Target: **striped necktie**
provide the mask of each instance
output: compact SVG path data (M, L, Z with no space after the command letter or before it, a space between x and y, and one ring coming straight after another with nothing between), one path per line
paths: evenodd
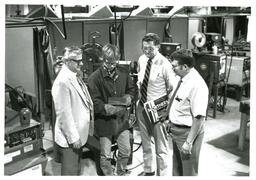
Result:
M152 63L152 59L151 58L149 59L148 60L144 76L144 79L143 79L140 91L141 95L141 103L144 104L147 100L147 92L148 82L150 74L151 67Z

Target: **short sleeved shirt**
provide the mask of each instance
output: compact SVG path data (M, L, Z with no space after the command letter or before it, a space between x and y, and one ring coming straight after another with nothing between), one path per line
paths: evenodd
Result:
M183 125L192 126L193 117L195 117L199 115L206 117L206 112L208 104L208 95L209 91L207 86L204 80L198 72L193 68L191 68L190 72L184 77L182 78L182 82L175 96L170 110L169 117L172 123L180 125Z

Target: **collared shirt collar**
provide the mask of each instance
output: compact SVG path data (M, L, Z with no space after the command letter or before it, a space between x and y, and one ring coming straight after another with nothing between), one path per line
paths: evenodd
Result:
M152 63L154 63L160 58L158 58L160 53L158 51L154 57L153 56Z
M66 73L73 77L76 77L77 73L74 72L70 70L67 66L68 65L63 64L62 67L65 71L65 73Z
M103 64L100 68L100 72L101 71L104 78L106 77L110 77L107 71L104 67ZM116 67L116 73L119 74L118 71L118 67Z
M104 78L110 75L108 73L107 71L104 67L103 64L100 68L100 69L102 73Z

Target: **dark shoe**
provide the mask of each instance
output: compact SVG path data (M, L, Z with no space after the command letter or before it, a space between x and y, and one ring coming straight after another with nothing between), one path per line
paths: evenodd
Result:
M155 172L141 172L141 173L137 175L139 176L154 176L155 174Z
M132 173L130 172L132 171L125 169L125 171L117 173L116 175L119 176L128 176Z
M127 169L125 171L126 175L130 175L131 173L131 171Z

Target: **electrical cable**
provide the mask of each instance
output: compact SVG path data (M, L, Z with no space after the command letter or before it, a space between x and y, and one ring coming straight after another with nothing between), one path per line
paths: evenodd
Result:
M62 18L62 22L64 34L64 39L67 39L67 36L65 23L64 10L64 8L62 4L61 6L61 10Z
M45 17L40 17L31 19L23 23L25 23L32 22L38 20L42 20L44 22L48 22L53 25L64 39L67 39L66 27L65 24L64 9L63 5L61 5L62 22L63 28L64 33L62 33L62 32L59 28L53 21L46 17L47 13L46 12L47 10L45 11ZM48 9L46 7L45 5L45 9Z
M112 156L112 160L115 162L116 162L117 156L117 150L119 149L115 149ZM143 164L145 163L143 162L140 163L133 167L128 169L126 169L130 171L142 165ZM133 152L135 152L141 147L142 143L143 142L139 143L134 142L133 144L140 145L137 147L138 148L131 152L135 153Z
M135 6L134 5L128 15L124 18L119 19L121 20L121 23L123 23L123 21L127 20L131 15L133 11L138 7ZM115 33L117 33L117 22L116 13L116 9L114 11L114 21ZM117 43L118 42L115 42L115 46ZM115 5L114 8L116 8L116 7Z
M173 41L172 35L170 34L171 24L171 20L173 16L180 12L184 10L184 8L181 8L181 9L172 14L167 20L167 24L166 22L164 31L167 36L167 37L171 38L171 41Z
M23 23L25 23L32 22L37 20L41 20L45 22L48 22L53 25L64 39L68 38L67 37L67 35L62 33L58 26L52 21L48 18L46 17L40 17L38 18L34 18Z
M114 12L114 22L115 36L115 40L114 45L117 45L117 22L116 13L116 9ZM115 6L114 6L115 8L117 7Z
M231 67L233 59L233 43L231 46L231 52L230 57L231 55L229 66L228 73L226 79L227 83L228 82L231 70Z
M141 143L132 143L138 145L139 145L133 152L133 153L137 151L142 145L142 141Z
M142 162L137 165L131 168L127 169L128 170L130 171L144 164L144 162Z
M124 21L130 17L132 13L137 7L135 6L134 5L132 9L129 13L128 16L120 20L123 21Z
M9 90L10 88L10 92L11 91L17 92L15 93L22 99L22 103L28 108L29 108L30 111L32 111L32 107L30 107L28 103L26 101L23 96L20 95L20 94L16 89L5 83L5 85Z
M171 15L167 20L168 21L170 21L172 17L178 13L179 13L185 9L183 8L181 8L181 9Z

